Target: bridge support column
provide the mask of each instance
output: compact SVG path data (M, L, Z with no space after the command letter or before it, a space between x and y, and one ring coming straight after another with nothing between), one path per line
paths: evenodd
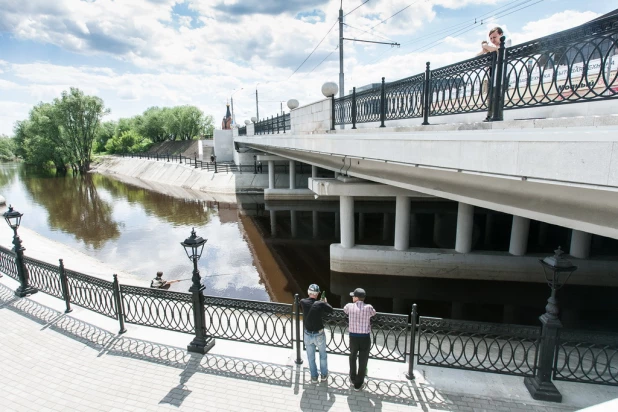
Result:
M394 247L397 250L406 250L409 248L410 228L410 199L405 196L396 196L395 232Z
M318 211L312 211L312 222L313 238L318 238L319 234L318 217Z
M268 175L269 189L274 189L275 187L275 170L274 161L269 160L268 163Z
M270 210L270 225L271 235L272 237L276 237L277 232L276 227L277 229L276 220L276 211L272 210Z
M298 237L297 236L297 226L298 228L297 219L297 211L295 210L291 210L290 212L290 216L291 236L294 238Z
M474 206L460 202L458 203L458 209L456 239L455 250L459 253L469 253L472 248L473 220L474 216Z
M525 255L527 248L530 220L527 218L522 217L513 215L512 226L511 231L509 253L516 256L521 256Z
M576 258L584 259L588 258L590 253L591 239L591 234L581 231L573 229L572 233L570 249L570 255Z
M391 224L391 220L390 215L389 213L384 213L383 215L383 219L382 240L386 242L389 238L389 232Z
M313 178L317 178L317 168L318 170L317 166L311 166L311 177Z
M359 229L358 239L361 240L364 238L365 230L365 217L364 213L359 213L359 226L358 231Z
M295 189L296 187L296 182L295 163L297 163L293 160L289 160L289 189Z
M341 229L341 243L342 247L346 248L350 248L354 247L354 198L351 196L340 196Z

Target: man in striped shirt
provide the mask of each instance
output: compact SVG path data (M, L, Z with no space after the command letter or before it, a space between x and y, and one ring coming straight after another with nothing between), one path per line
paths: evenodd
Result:
M363 388L371 343L371 329L370 318L376 315L375 309L370 305L364 303L366 294L364 289L358 288L349 294L353 297L353 303L348 303L343 310L349 317L349 339L351 352L349 357L350 371L350 379L355 391L359 391ZM358 369L357 366L357 357L358 359Z

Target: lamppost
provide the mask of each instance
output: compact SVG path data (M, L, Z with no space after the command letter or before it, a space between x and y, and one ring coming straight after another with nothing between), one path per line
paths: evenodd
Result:
M20 224L23 214L13 209L12 205L10 205L8 210L3 215L8 225L13 229L14 233L13 241L15 256L15 261L17 268L17 272L20 284L18 288L15 292L16 296L23 297L36 293L39 290L29 284L29 274L23 259L23 253L25 249L22 245L21 239L18 235L17 230Z
M542 324L542 331L539 346L539 353L538 362L534 377L527 377L524 381L526 387L534 399L555 402L561 402L562 396L551 380L558 331L562 326L558 316L559 311L555 292L564 286L573 272L577 269L571 262L563 257L563 252L559 246L554 255L539 260L543 268L547 283L551 289L551 295L547 301L546 313L539 317Z
M191 236L181 243L188 257L193 263L193 268L192 285L188 291L192 293L195 330L195 337L192 342L187 346L187 351L205 354L214 346L215 342L214 338L206 336L206 321L204 304L205 304L203 292L205 288L202 284L200 274L198 268L197 263L201 256L207 240L197 236L194 227L191 232Z

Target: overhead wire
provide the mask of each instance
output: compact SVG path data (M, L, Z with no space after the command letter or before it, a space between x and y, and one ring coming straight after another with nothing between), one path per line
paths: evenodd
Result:
M329 58L339 47L339 45L337 45L324 59L313 68L310 72L306 73L307 77L310 74Z
M311 52L288 78L288 81L304 64L313 54L332 30L338 22L338 18L335 22L324 36Z
M367 0L365 1L353 9L349 12L344 15L343 17L345 17L353 12L362 6L370 1L371 0Z
M353 29L361 32L361 34L367 33L371 30L363 30L359 28L352 26L346 23L343 24ZM382 35L378 33L372 33L373 35L381 38L385 40L387 40L391 42L395 42L395 41Z

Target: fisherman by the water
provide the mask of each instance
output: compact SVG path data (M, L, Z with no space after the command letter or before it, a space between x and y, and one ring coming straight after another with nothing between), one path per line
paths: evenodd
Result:
M176 283L181 281L179 280L171 280L167 281L163 279L162 280L163 272L159 271L160 272L157 272L156 276L151 282L150 288L166 289L170 289L171 284Z

